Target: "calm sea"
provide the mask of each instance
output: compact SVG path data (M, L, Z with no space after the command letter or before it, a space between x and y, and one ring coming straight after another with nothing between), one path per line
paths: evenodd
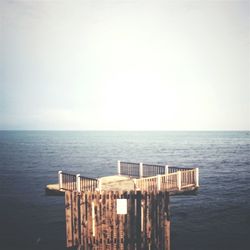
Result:
M57 171L61 170L95 177L108 175L116 173L116 160L121 160L150 163L161 163L177 166L200 167L200 189L196 195L186 195L171 197L171 230L172 250L210 250L218 249L237 250L250 249L250 132L98 132L10 131L0 131L0 249L65 249L65 232L64 197L46 196L44 190L47 183L57 183Z

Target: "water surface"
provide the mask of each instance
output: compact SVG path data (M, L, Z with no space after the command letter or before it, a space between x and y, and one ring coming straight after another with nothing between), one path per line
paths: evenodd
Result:
M57 171L61 170L80 174L92 177L98 177L116 173L116 164L117 160L165 164L177 166L194 167L200 167L200 188L197 195L186 195L171 197L171 236L172 250L209 250L217 249L238 250L249 249L250 239L250 133L245 131L239 132L111 132L27 131L0 131L0 235L1 249L65 249L65 232L64 201L63 197L57 197L45 196L44 189L47 184L57 182Z

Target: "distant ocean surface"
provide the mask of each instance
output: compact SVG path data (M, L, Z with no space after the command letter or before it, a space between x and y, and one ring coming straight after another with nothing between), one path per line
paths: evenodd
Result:
M31 250L40 249L65 249L65 230L64 197L45 196L45 186L50 183L56 183L58 169L87 176L96 177L114 174L117 172L117 160L150 163L156 163L187 167L200 167L200 189L196 195L171 196L171 250L237 250L250 249L250 132L245 131L239 132L102 132L30 131L0 131L0 250L19 249Z

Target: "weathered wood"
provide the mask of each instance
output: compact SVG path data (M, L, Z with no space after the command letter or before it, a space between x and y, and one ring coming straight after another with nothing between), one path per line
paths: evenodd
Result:
M166 250L170 250L170 218L169 201L169 194L166 192L164 192L164 200L163 198L164 206L164 223L165 239L165 248Z
M141 204L142 198L141 193L139 190L136 194L136 222L135 220L136 228L136 249L141 249Z
M151 218L150 220L151 216L150 214L151 208L151 200L152 194L150 193L148 193L147 200L147 204L146 217L147 215L146 219L147 227L146 227L147 243L149 250L151 247L151 229L152 227L151 222Z
M156 193L152 192L151 201L151 218L150 216L151 224L151 235L152 249L157 249L156 246L156 240L155 242L156 236L156 219L155 215L156 209L156 205L155 194Z
M72 193L69 191L68 190L65 194L65 206L66 224L66 243L67 247L70 247L74 245L73 243L72 226L72 217L71 204L72 202L71 197Z
M81 245L86 245L86 237L85 237L87 234L86 230L87 224L86 212L86 208L87 202L85 198L86 198L86 194L85 193L81 193L80 196L80 221L81 225L80 234L80 239Z
M142 241L142 249L147 249L148 245L147 230L147 226L148 224L147 219L148 207L147 201L148 203L148 193L146 192L143 193L142 206L142 212L141 217L142 215L141 224Z
M125 214L123 215L121 215L120 233L121 237L121 250L127 249L125 247L125 243L126 227L125 220L127 215ZM123 192L125 193L121 193L121 197L122 199L126 199L127 201L127 192Z
M101 245L102 249L104 249L106 242L107 233L106 226L106 218L107 220L106 216L107 206L106 200L107 202L106 196L102 194L102 210L101 208L102 213L101 214L102 224L101 229L102 231L101 238L102 236L101 241Z
M110 237L111 235L110 242L111 249L113 249L113 247L115 236L115 213L114 208L115 210L114 203L114 193L112 190L110 200L110 215L109 213L110 218L111 232Z
M79 226L78 205L79 200L78 197L78 193L76 192L72 192L72 205L73 221L72 225L73 237L73 244L75 245L79 245Z
M131 229L130 231L131 224L129 211L131 210L131 205L130 198L131 196L129 191L127 194L127 206L128 212L126 218L126 232L127 234L125 238L126 243L125 244L126 249L130 249L131 248L131 244L130 240L131 236Z
M167 192L152 192L150 193L137 191L123 192L84 192L80 193L67 191L65 195L66 228L67 236L67 247L78 247L78 249L105 249L113 250L117 249L121 250L126 249L163 249L170 250L170 234L169 230L170 226L169 217L169 200ZM117 199L127 199L127 214L117 213Z
M112 192L111 192L107 194L107 200L108 198L107 204L108 208L107 206L107 222L106 226L107 232L107 249L110 249L111 244L110 240L111 242L111 233L113 225L112 223L111 210L111 206Z
M99 204L100 197L100 193L95 193L95 201L94 205L95 204L94 208L95 216L96 234L95 241L96 241L95 243L98 248L99 246L100 238L100 234L99 236L101 229L100 231L99 216L100 216L99 213L99 208L100 202Z
M134 238L135 236L135 229L134 231L135 225L135 207L134 192L132 191L130 191L129 197L130 209L128 210L129 216L129 238L130 248L128 249L133 249L136 247L134 246L135 242Z
M170 222L169 220L165 220L165 248L163 249L169 250L170 248Z
M92 228L93 227L92 224L92 194L91 192L87 192L88 196L87 203L87 227L88 225L87 230L87 247L92 247L92 239L91 241L93 233Z

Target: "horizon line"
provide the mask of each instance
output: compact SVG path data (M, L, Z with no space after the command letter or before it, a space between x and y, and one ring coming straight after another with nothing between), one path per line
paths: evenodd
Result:
M50 132L48 131L55 132L250 132L250 129L189 129L185 130L177 129L178 130L170 129L165 129L167 130L161 129L162 130L146 129L139 130L137 129L131 130L130 128L129 130L123 129L0 129L1 133L3 131L29 131L35 131L40 132L38 131Z

